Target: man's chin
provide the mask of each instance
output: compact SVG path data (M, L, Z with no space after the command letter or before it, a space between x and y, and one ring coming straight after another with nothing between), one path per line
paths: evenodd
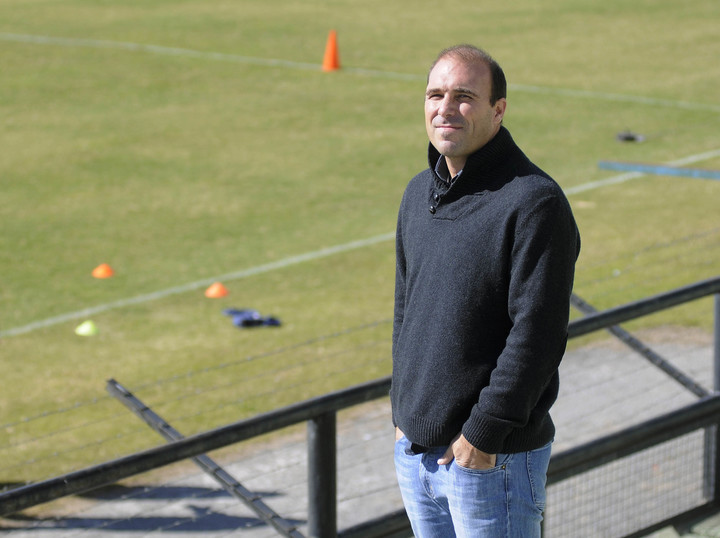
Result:
M459 147L457 143L451 141L443 140L441 141L437 141L433 144L438 151L438 152L447 157L452 157L457 155Z

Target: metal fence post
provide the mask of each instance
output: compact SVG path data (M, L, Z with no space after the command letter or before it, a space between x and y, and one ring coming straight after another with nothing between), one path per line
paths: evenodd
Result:
M720 505L720 449L720 421L705 429L704 456L704 463L703 496L710 501ZM720 294L714 294L714 342L713 365L713 391L716 395L720 390Z
M720 391L720 294L715 294L714 299L714 384L713 389L716 393ZM713 490L712 500L717 506L720 502L720 421L714 425L714 452L712 455L714 464L713 483Z
M714 388L715 392L720 391L720 293L714 296L715 300L714 303L715 307L714 312Z
M315 538L337 538L337 473L336 450L336 412L329 412L308 421L307 431L308 435L308 536Z

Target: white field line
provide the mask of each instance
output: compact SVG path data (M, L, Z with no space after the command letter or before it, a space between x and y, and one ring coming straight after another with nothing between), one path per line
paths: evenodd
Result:
M227 282L241 279L302 263L369 246L394 239L396 233L391 232L372 237L314 251L239 271L211 277L186 284L150 293L95 306L85 309L56 316L0 332L0 338L18 335L70 321L81 319L110 310L148 302L210 286L213 282ZM624 182L647 175L639 172L631 172L618 175L602 180L587 183L566 189L565 194L570 195ZM720 149L686 157L665 164L672 166L681 166L720 157Z
M225 53L199 51L190 49L117 41L76 38L69 38L0 32L0 40L42 45L50 45L74 47L104 48L203 59L272 67L281 67L308 70L321 70L321 65L317 64L276 59L252 57ZM609 101L623 102L654 106L720 112L720 105L662 99L631 95L564 88L557 88L532 85L510 83L508 88L512 91ZM426 75L401 73L353 67L343 67L342 71L364 76L404 80L425 81Z
M23 326L0 331L0 337L5 337L23 334L69 321L81 319L110 310L148 302L210 286L213 282L228 282L284 268L301 263L314 260L357 249L394 239L395 232L378 235L372 237L301 254L247 269L215 276L171 288L95 306L85 309L60 315L31 323Z
M584 90L548 87L519 84L509 84L509 89L527 93L545 94L594 99L601 100L633 103L645 105L707 111L720 112L720 105L683 101L660 99L641 96Z
M274 59L268 59L212 52L206 52L189 49L116 41L76 38L67 38L36 35L17 34L0 32L0 40L43 45L51 45L71 47L102 48L140 52L205 59L266 66L280 66L298 69L304 69L321 70L321 65Z

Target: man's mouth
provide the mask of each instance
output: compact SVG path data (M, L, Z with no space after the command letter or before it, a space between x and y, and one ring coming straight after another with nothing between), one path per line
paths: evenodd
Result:
M446 124L442 124L440 125L436 125L435 127L436 129L445 130L456 130L461 129L461 125Z
M460 132L462 126L454 125L450 125L444 124L442 125L435 126L435 131L440 138L446 139L453 138L456 133Z

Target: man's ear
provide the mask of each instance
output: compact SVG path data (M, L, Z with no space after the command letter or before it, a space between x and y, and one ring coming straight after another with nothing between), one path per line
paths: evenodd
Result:
M499 98L493 106L494 110L494 123L498 124L502 123L505 113L507 105L507 102L505 98Z

